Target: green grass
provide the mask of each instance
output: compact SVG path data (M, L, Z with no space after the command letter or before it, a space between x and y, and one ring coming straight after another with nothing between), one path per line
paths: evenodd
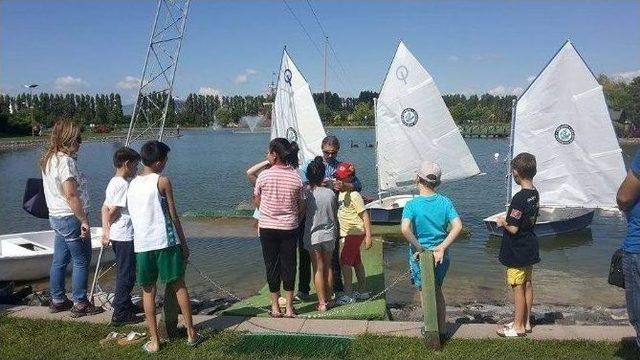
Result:
M198 349L190 349L181 338L165 344L159 353L152 357L144 353L139 345L128 347L109 346L101 347L97 342L112 330L108 325L101 325L55 321L19 319L0 317L0 359L44 359L48 360L63 359L218 359L301 359L305 358L364 359L412 359L423 358L446 359L607 359L638 359L638 354L632 342L552 341L535 341L524 339L508 340L504 339L488 340L452 340L446 344L441 352L433 352L425 348L423 340L415 338L400 338L366 335L356 337L352 340L338 337L324 337L281 335L250 335L230 331L216 332L205 329L201 331L209 338Z
M316 312L317 298L314 292L314 287L312 283L311 288L312 292L310 301L295 305L298 312L307 316L317 316L324 319L358 319L381 320L387 319L386 310L386 302L384 295L374 300L336 307L324 313ZM382 261L382 242L378 241L374 238L372 249L366 250L362 250L362 259L365 266L365 270L367 277L368 288L372 295L380 293L384 288L384 279ZM250 316L267 316L266 312L257 308L265 308L270 309L269 289L266 284L257 295L250 297L235 304L224 312L225 315ZM357 289L357 282L353 287Z

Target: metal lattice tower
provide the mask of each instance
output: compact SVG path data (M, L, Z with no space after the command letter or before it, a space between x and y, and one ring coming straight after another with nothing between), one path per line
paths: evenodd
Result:
M157 8L149 44L134 108L130 123L126 141L127 145L158 127L158 140L162 140L167 113L173 89L175 75L190 4L190 0L158 0Z

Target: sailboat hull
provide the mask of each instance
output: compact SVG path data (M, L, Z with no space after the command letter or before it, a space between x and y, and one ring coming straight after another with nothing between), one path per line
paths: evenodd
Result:
M392 196L371 202L366 205L366 207L369 211L371 222L375 224L398 224L401 222L403 209L406 203L415 197L415 195L398 195L396 196Z
M539 214L534 230L535 234L539 237L552 236L575 231L588 227L592 222L594 214L594 210L590 209L566 208L561 209L541 208ZM505 215L505 211L488 217L484 221L485 225L490 234L494 236L503 236L503 228L497 226L496 221L497 217Z

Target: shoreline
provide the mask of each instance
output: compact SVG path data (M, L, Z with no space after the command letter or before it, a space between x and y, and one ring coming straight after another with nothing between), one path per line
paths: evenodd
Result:
M38 146L45 144L49 141L49 136L45 135L38 137L27 136L21 137L0 137L0 151L7 150L13 150ZM120 133L113 133L97 134L89 133L83 141L87 143L114 141L124 141L127 135L125 131ZM348 129L363 130L374 129L374 126L326 126L325 129ZM633 145L640 144L640 138L618 138L619 145ZM184 131L195 130L205 130L209 127L190 127L180 129ZM244 128L229 127L220 129L223 131L243 129ZM171 137L175 137L174 131L168 131L167 138ZM269 128L258 128L262 130ZM470 139L475 137L466 137Z

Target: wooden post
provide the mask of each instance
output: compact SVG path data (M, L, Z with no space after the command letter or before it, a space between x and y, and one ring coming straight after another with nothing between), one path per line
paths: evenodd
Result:
M178 326L178 320L179 308L175 292L174 293L170 283L165 286L163 309L159 324L159 336L162 338L171 339L179 337Z
M434 259L432 251L427 250L423 253L422 253L419 259L421 271L422 289L422 304L424 316L424 327L422 331L427 346L435 350L440 350L441 348L438 324L435 285Z

